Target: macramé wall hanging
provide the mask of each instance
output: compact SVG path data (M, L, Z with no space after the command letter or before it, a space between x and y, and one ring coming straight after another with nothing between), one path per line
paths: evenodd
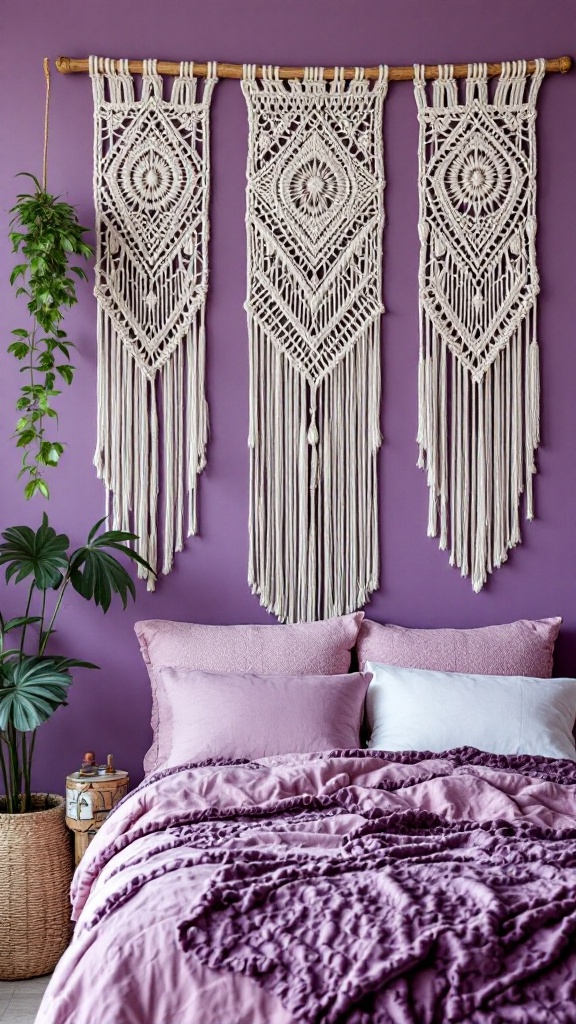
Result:
M535 248L536 226L536 161L535 138L536 101L546 62L537 60L533 76L527 76L526 62L504 63L493 96L489 99L486 64L469 66L463 103L450 66L440 67L428 106L423 67L415 66L415 91L419 119L420 273L421 341L419 371L419 465L427 471L429 491L428 536L440 536L440 548L450 548L450 559L479 592L491 571L506 561L508 550L520 542L519 499L526 491L526 517L533 518L532 475L535 471L534 454L539 442L539 360L536 333L536 300L538 285Z
M61 73L91 72L95 101L95 190L98 238L96 288L99 304L98 440L95 463L112 497L113 524L139 533L141 554L156 566L159 478L164 477L164 573L183 543L186 496L188 533L196 532L196 481L205 461L207 414L204 393L204 311L208 270L209 106L216 78L241 79L250 117L247 210L249 276L247 306L250 338L250 443L251 453L249 582L265 607L289 622L334 615L362 606L379 582L376 458L380 443L380 338L383 195L382 109L389 81L414 81L420 121L420 268L419 465L428 472L429 529L477 591L520 539L519 502L526 490L526 515L533 516L532 478L539 431L539 377L536 332L536 98L543 74L570 71L571 58L483 65L316 68L59 58L55 64ZM176 75L170 102L163 102L161 75ZM131 74L142 74L142 96L136 102ZM198 77L206 78L201 101L196 99ZM458 79L466 79L464 102L459 102ZM426 80L433 80L431 105L427 103ZM500 76L493 95L486 78Z
M387 67L382 67L375 83L367 81L361 68L348 83L337 68L332 82L322 80L323 68L305 69L303 80L280 81L274 68L264 68L261 82L255 79L253 66L247 66L242 84L250 120L247 211L248 239L248 313L250 356L250 449L251 453L249 582L263 605L282 620L299 621L337 615L362 606L378 585L379 569L376 457L380 446L380 328L384 173L381 114L387 89Z
M162 572L169 573L175 552L183 548L184 534L196 533L196 478L205 465L208 423L205 389L205 343L204 312L208 281L209 117L211 96L216 82L215 65L209 65L200 101L197 97L198 83L191 64L182 63L172 85L170 99L163 100L163 82L153 61L143 61L141 95L137 100L128 62L89 58L93 86L95 127L94 186L97 246L95 291L98 301L98 417L95 465L111 499L113 528L131 529L139 535L137 550L155 569L158 563L159 479L163 480L164 518ZM154 589L154 577L148 577L148 589Z

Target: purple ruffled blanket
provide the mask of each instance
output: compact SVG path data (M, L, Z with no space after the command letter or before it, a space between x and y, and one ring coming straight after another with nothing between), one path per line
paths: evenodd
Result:
M190 766L155 775L129 796L103 827L74 881L78 952L57 969L37 1024L83 1024L82 999L86 954L109 971L111 943L116 957L120 945L174 979L168 996L153 979L137 997L143 1009L122 1017L122 1000L108 1002L109 1020L169 1024L434 1024L576 1023L576 764L524 757L503 758L464 749L441 754L358 751L270 760L266 763ZM154 912L158 917L158 934L154 937ZM122 984L126 999L126 961Z

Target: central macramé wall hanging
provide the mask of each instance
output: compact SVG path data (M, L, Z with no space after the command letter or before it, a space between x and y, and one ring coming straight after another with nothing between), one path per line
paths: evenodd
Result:
M367 81L361 68L348 83L337 67L333 81L322 81L322 68L306 68L303 80L280 81L275 68L263 68L263 80L256 80L254 67L246 66L242 85L248 107L250 124L247 205L248 247L248 312L250 347L250 447L251 453L249 582L264 606L282 620L299 621L337 615L361 606L378 586L379 566L376 459L380 444L380 332L384 171L383 166L382 115L388 81L387 68L383 66L375 83Z
M532 475L535 471L534 454L539 442L539 360L536 333L536 298L538 291L535 245L536 160L535 141L536 100L546 61L537 61L534 76L526 76L526 62L504 63L492 99L488 98L487 65L469 66L464 102L459 101L458 85L449 66L440 67L428 106L423 68L415 65L415 89L420 125L420 276L421 338L419 374L419 465L427 470L429 493L428 536L440 535L440 548L450 548L450 562L471 578L474 591L482 589L488 574L507 559L508 550L520 542L519 503L525 489L527 519L533 518Z
M198 83L190 63L182 63L168 99L163 100L163 82L153 61L144 61L140 99L135 98L134 82L126 62L94 58L89 58L94 97L95 135L94 187L97 245L95 292L98 300L98 420L95 465L112 499L113 528L132 529L139 535L138 551L156 570L158 555L159 480L163 478L164 518L162 572L171 571L174 552L183 548L184 533L196 533L196 477L205 465L208 423L204 384L205 370L204 310L208 283L209 114L211 97L216 80L215 65L208 65L201 99L197 98ZM154 588L154 577L148 577L148 589Z

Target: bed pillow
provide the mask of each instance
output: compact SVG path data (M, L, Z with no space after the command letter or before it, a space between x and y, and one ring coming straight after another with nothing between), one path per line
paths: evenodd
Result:
M372 674L366 700L370 747L385 750L419 750L439 752L456 747L471 746L490 753L503 754L529 754L553 758L576 759L576 750L572 733L576 717L576 680L563 678L547 679L528 677L446 673L398 667L369 662L366 669Z
M307 753L338 748L356 748L360 746L360 731L364 709L364 702L370 675L358 673L321 676L266 676L251 674L221 674L170 667L158 667L155 672L162 682L164 693L172 714L172 745L164 767L210 758L241 757L257 758L290 753Z
M357 612L345 616L309 623L282 625L208 625L162 620L146 620L135 623L135 629L150 678L152 691L152 717L153 743L144 760L144 771L148 773L162 766L171 748L172 717L169 703L165 700L163 684L155 672L156 666L219 672L298 675L332 675L346 673L350 668L351 650L355 645L363 613Z
M445 672L458 672L488 675L507 675L549 678L552 672L554 646L562 620L557 617L537 620L521 620L507 624L468 629L415 629L392 625L383 625L365 618L360 628L357 645L359 666L363 668L368 661L411 668L417 668Z

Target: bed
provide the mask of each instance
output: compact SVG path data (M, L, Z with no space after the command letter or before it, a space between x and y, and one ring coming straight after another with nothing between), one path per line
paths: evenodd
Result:
M425 670L398 670L372 661L378 646L358 646L360 665L369 671L349 674L351 694L343 721L341 699L346 680L335 660L331 677L242 678L241 693L257 694L260 730L238 730L236 745L262 743L262 729L279 745L325 737L317 750L210 757L210 743L226 743L225 713L230 703L231 673L183 675L183 665L164 672L168 647L147 648L159 709L154 740L154 763L144 781L117 806L94 839L75 874L72 893L75 934L47 989L36 1024L350 1024L573 1024L576 1020L576 754L573 738L558 725L573 725L576 712L576 682L550 679L550 633L558 630L557 619L549 622L540 678L471 676L427 679ZM448 685L452 707L458 707L458 686L465 704L472 684L475 696L470 736L482 718L482 701L505 689L511 722L496 726L492 707L493 744L525 743L528 753L499 754L463 744L441 751L447 716L432 714L425 697ZM327 738L359 729L359 711L368 692L368 739L403 736L388 698L412 689L433 750L332 746ZM194 735L200 704L188 703L196 686L208 710L202 728ZM263 644L259 634L251 651L241 642L252 669ZM282 723L267 710L267 700L277 701L281 687ZM339 701L337 722L324 712L331 701ZM317 638L309 651L300 646L306 665L318 649ZM184 759L187 742L206 755ZM236 701L231 720L238 726L243 703ZM419 716L410 710L409 727L420 728ZM206 734L212 720L220 723L211 740ZM520 630L525 658L527 633ZM456 714L454 736L463 727ZM196 644L192 660L202 661Z
M431 1024L435 1022L574 1022L576 1015L576 769L574 762L524 757L499 757L464 748L443 753L390 753L362 750L286 756L257 761L177 767L156 773L125 799L101 829L78 868L72 893L76 932L48 987L36 1024L341 1024Z

